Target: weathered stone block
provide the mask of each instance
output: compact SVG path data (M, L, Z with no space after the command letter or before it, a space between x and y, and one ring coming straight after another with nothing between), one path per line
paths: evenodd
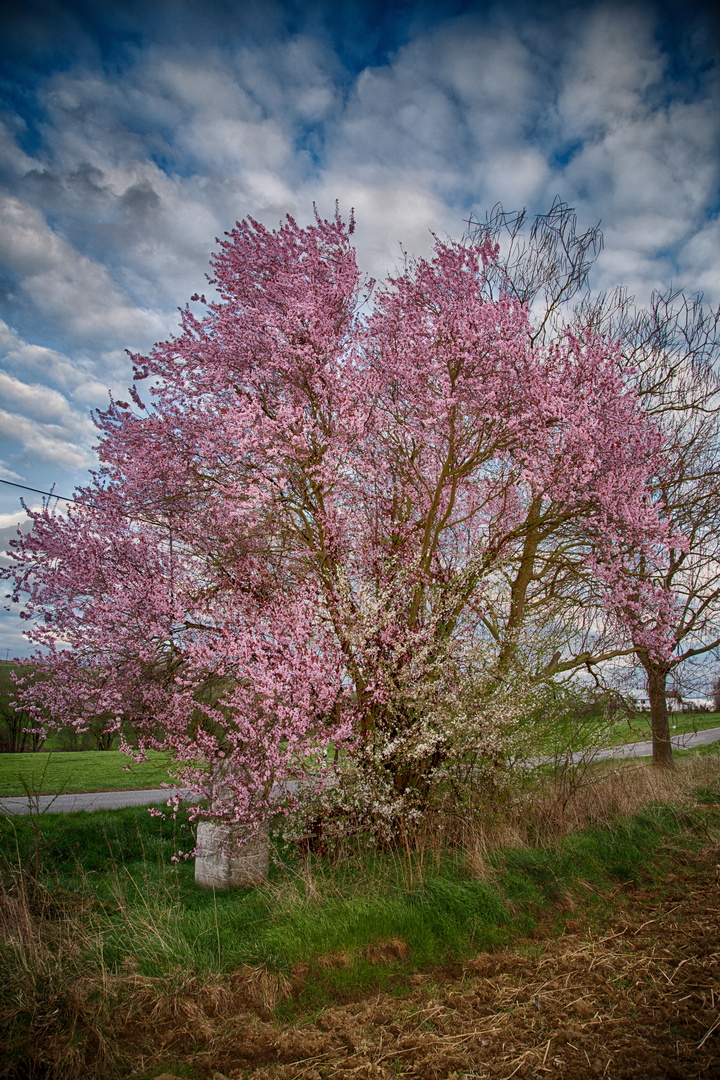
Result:
M201 887L224 889L231 887L246 887L267 880L269 869L269 824L265 822L249 840L244 839L248 832L238 826L212 824L207 822L200 822L197 831L197 853L195 861L195 883Z

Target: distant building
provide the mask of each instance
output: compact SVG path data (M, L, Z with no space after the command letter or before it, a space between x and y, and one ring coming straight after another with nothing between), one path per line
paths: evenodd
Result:
M685 713L700 712L715 712L715 706L712 698L682 698L677 691L670 691L666 696L668 711ZM645 712L650 712L650 697L634 695L633 700L638 711Z

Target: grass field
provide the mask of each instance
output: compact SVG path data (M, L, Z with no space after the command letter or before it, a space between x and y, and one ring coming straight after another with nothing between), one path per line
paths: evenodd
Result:
M649 713L637 713L629 720L622 720L613 725L602 738L603 746L608 747L649 740L651 736L650 717ZM671 713L670 718L670 728L672 736L716 727L720 727L720 713Z
M188 820L164 820L136 810L0 819L0 847L6 861L1 873L0 1024L8 1040L7 1075L36 1075L50 1078L156 1076L166 1070L185 1077L225 1074L221 1052L230 1017L247 1016L243 1047L257 1035L258 1015L267 1024L306 1024L326 1014L330 1032L347 1002L379 993L396 995L395 1011L414 985L488 951L501 958L521 943L561 933L569 920L606 920L618 911L618 890L662 887L683 853L699 852L720 841L720 757L684 761L673 775L661 775L644 765L627 764L572 792L539 789L533 801L507 815L450 834L431 827L411 848L374 851L348 844L332 859L307 856L275 839L275 860L266 886L217 894L194 888L192 862L172 857L194 844ZM516 1009L523 992L513 989L507 1008ZM278 1034L266 1040L271 1064ZM444 1003L430 996L428 1010ZM407 1028L416 1037L418 1023Z
M168 755L151 753L147 762L136 763L120 750L105 751L61 752L43 752L0 755L0 797L22 795L26 792L48 794L159 788L163 782L167 782Z
M48 752L13 754L0 754L0 798L25 794L27 787L33 792L49 794L158 788L167 780L167 755L151 754L148 762L136 764L120 751L112 751ZM631 722L623 721L615 725L600 740L603 746L613 746L649 739L651 735L648 714L637 714ZM672 735L720 727L720 714L675 714L672 719Z

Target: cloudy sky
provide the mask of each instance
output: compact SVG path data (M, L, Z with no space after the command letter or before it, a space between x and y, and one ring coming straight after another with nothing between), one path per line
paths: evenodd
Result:
M720 303L720 112L719 29L709 6L701 3L508 0L498 3L346 0L139 0L101 4L94 0L4 0L0 114L0 478L69 495L93 464L91 409L105 405L109 388L124 396L131 370L124 349L143 350L175 330L178 309L195 290L206 291L204 276L216 237L249 213L272 227L288 212L305 223L315 201L322 212L357 210L360 265L376 277L395 265L402 248L419 255L429 249L430 230L459 237L470 214L482 217L498 201L507 209L547 210L556 194L576 208L582 229L601 221L606 244L592 277L598 289L624 282L641 299L672 284ZM21 515L18 489L0 483L0 541L13 534ZM0 656L19 647L16 623L0 620Z

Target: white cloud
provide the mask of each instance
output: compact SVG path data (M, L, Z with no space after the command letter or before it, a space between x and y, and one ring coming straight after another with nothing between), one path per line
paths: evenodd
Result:
M24 340L9 327L4 321L0 319L0 351L4 368L25 374L42 375L44 380L67 389L75 388L79 383L92 378L90 360L71 361L67 356L55 350L32 344Z
M6 534L10 529L10 538L14 538L19 527L30 528L30 523L27 514L23 511L19 511L15 513L8 513L0 514L0 546L7 543L7 538ZM42 509L41 504L35 504L30 508L36 512Z
M661 79L667 62L663 57L654 38L655 16L650 7L610 3L589 7L582 18L573 20L573 29L564 58L561 87L557 110L565 139L597 139L618 126L626 126L644 118L646 111L644 96L649 87Z
M396 209L408 191L408 213L422 204L432 209L434 219L421 224L458 234L470 208L481 213L499 200L508 208L546 209L557 192L577 206L585 223L604 218L607 243L640 250L651 260L666 243L681 244L694 230L717 176L717 156L705 141L713 113L710 99L661 101L656 91L666 77L667 59L655 40L655 15L651 7L597 3L567 9L562 20L501 18L498 12L451 18L412 38L384 63L366 69L353 81L325 40L308 32L218 48L212 31L184 47L156 43L137 50L136 61L111 75L79 65L51 76L41 96L47 114L37 166L27 180L36 203L51 206L68 239L81 234L83 251L94 248L111 285L133 303L110 297L107 323L124 342L144 328L147 342L173 331L172 308L197 289L204 290L203 275L215 236L248 212L272 226L288 211L306 217L313 198L326 202L339 196L346 211L354 189L384 193ZM371 269L378 273L380 252L415 244L419 229L387 231L389 215L367 198L370 216L358 235L368 239ZM575 140L570 162L558 164L569 145ZM96 322L88 318L87 335L101 334ZM77 287L71 273L61 298Z
M704 228L708 205L713 204L720 182L719 82L717 75L706 75L704 91L694 96L668 83L668 56L661 52L656 34L658 12L651 7L599 4L573 23L573 35L561 63L559 97L553 120L558 149L569 153L568 163L561 167L561 180L570 200L594 212L603 222L606 251L598 264L597 287L610 287L624 280L643 301L653 287L666 288L671 283L693 287L691 280L677 282L677 268L691 263L685 249ZM707 280L715 302L720 301L720 290L711 272Z
M334 198L339 198L341 207L347 218L351 207L355 208L357 220L356 232L353 239L356 245L359 265L365 273L378 279L398 267L402 260L404 250L413 255L419 256L427 254L433 242L431 230L442 236L447 231L457 234L457 218L443 203L441 199L419 186L403 182L392 176L378 179L376 183L368 183L336 174L328 177L318 198L318 206L322 214L332 215Z
M0 161L3 167L16 177L22 177L33 167L34 162L20 147L17 140L18 135L22 135L25 131L27 126L20 116L0 118Z
M0 514L0 568L6 567L12 564L12 560L10 556L10 543L18 539L18 531L25 533L29 532L32 526L30 519L24 511ZM3 613L0 617L0 627L6 626L10 623L18 621L11 616L9 617ZM30 508L35 511L42 509L40 505L35 504ZM3 596L7 594L8 585L4 584ZM18 634L21 628L17 625Z
M81 254L47 225L37 210L13 197L7 197L0 202L0 225L1 229L0 256L9 270L20 278L22 288L39 310L56 320L65 332L82 342L95 345L119 340L144 343L147 339L160 334L164 327L162 319L152 311L139 309L131 305L112 281L107 271L100 263Z
M8 455L9 464L0 471L7 479L20 479L19 468L25 473L33 460L51 461L62 469L86 468L94 459L90 450L98 436L90 415L91 409L106 407L108 387L112 387L117 394L124 394L131 377L130 360L120 351L101 354L93 360L84 355L73 361L59 351L31 345L0 320L0 358L4 370L0 370L0 402L4 408L5 421L2 426L3 452Z
M0 615L0 659L26 658L34 651L22 634L22 625L17 618Z
M609 288L624 280L641 296L678 279L720 301L716 224L705 220L720 179L717 143L717 77L705 71L698 86L676 92L657 34L657 13L651 4L594 3L564 6L562 17L524 8L522 19L498 4L458 18L416 19L402 46L353 76L321 32L320 8L300 33L289 33L280 4L268 17L268 33L227 37L210 12L200 35L165 27L113 66L101 67L92 48L42 81L38 92L40 145L32 155L20 149L21 120L3 129L9 189L4 206L5 266L20 282L20 291L60 333L56 349L35 345L29 318L14 333L0 323L6 369L19 385L6 382L7 412L42 426L56 419L71 446L81 446L67 416L106 403L106 386L123 395L131 374L124 346L142 350L175 331L177 307L194 291L212 292L203 280L215 237L248 213L272 227L288 212L308 221L313 199L327 215L338 197L344 214L356 207L358 259L366 271L379 277L398 263L401 245L412 254L427 253L431 231L458 236L471 209L481 215L499 200L509 209L546 210L557 193L577 207L581 229L602 218L607 245L595 272L595 284ZM47 381L60 395L43 397L33 386ZM26 454L32 443L29 427L23 437Z
M720 249L720 216L715 218L702 225L683 247L679 260L684 282L690 290L702 292L711 300L720 301L720 260L718 256Z
M0 329L4 477L43 476L49 460L65 490L88 463L94 435L86 411L106 405L108 388L123 397L132 374L125 347L144 351L177 329L177 309L194 291L213 293L204 278L215 237L249 214L272 228L289 212L305 223L315 202L329 216L336 197L345 216L355 206L359 265L377 278L396 267L402 253L427 254L434 233L458 236L470 211L482 216L498 200L509 209L547 210L556 194L576 207L581 230L602 219L606 245L592 277L599 289L625 282L641 301L671 284L704 290L710 303L720 303L718 191L720 184L720 68L702 20L672 59L658 29L663 9L650 3L597 0L559 5L488 3L459 18L420 6L382 12L372 27L353 5L297 5L292 29L283 2L252 0L236 5L159 2L112 25L136 29L135 43L106 64L89 26L68 5L54 5L48 21L20 20L50 56L55 32L72 44L66 62L21 91L35 96L25 120L8 105L0 122L0 174L2 178L0 268L9 284ZM353 32L342 56L330 44ZM350 68L359 56L372 56L364 70ZM681 32L694 23L689 7Z
M389 65L366 70L360 75L343 120L331 143L330 162L336 172L342 163L368 180L376 168L393 169L453 199L458 191L469 192L492 171L494 158L500 148L512 153L526 148L528 130L534 124L542 94L531 56L516 32L492 30L478 18L468 17L442 26L402 47Z
M24 478L22 475L15 472L10 468L7 465L3 460L0 460L0 478L5 480L22 482Z
M62 425L49 423L42 423L17 413L12 413L0 408L0 423L5 439L18 441L33 458L51 462L62 469L73 470L90 467L95 459L86 442L77 442L72 440L72 433Z
M42 423L53 423L77 434L89 436L93 429L93 425L87 416L77 412L62 394L46 385L25 383L0 370L0 398L7 404L21 408L24 414Z

